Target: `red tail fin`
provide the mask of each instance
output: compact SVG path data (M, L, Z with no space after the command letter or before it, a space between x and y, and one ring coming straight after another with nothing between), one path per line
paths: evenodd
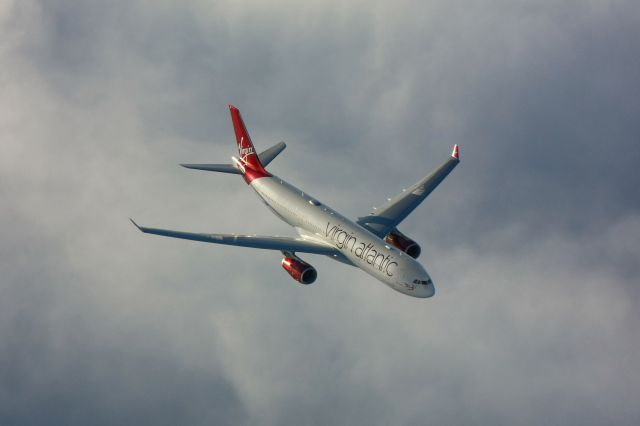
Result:
M229 105L232 120L237 143L240 160L244 169L245 179L248 183L254 179L261 177L271 176L264 168L260 161L246 128L239 110L234 105Z

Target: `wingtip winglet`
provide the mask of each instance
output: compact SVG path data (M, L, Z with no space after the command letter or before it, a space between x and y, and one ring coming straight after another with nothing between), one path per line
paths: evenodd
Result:
M132 222L132 223L138 230L142 231L142 228L131 218L128 219Z
M452 155L452 157L458 160L459 160L459 148L457 144L455 144L453 148Z

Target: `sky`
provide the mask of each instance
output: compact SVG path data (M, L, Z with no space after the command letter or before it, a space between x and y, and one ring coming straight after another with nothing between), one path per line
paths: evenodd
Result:
M0 423L4 425L230 424L265 425L387 424L548 425L635 425L639 424L640 354L640 203L637 166L640 158L640 4L636 0L444 1L334 1L86 0L0 0ZM189 231L293 235L293 230L269 213L239 177L182 169L178 163L226 162L236 152L227 104L239 106L258 151L284 139L289 146L268 169L352 218L365 214L445 161L454 143L460 144L461 164L399 228L422 245L421 260L436 283L437 296L423 301L398 294L360 271L320 256L301 256L320 272L313 286L298 285L280 268L280 253L218 246L140 234L127 219L131 216L143 225Z

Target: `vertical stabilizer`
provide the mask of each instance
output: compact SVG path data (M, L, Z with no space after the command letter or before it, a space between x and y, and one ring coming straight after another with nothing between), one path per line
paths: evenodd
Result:
M232 120L237 143L239 156L239 165L243 170L247 184L255 178L270 176L263 166L254 148L253 144L247 131L239 110L234 105L229 105Z

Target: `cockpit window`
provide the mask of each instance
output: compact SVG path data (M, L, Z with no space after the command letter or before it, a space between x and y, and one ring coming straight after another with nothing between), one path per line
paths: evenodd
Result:
M432 284L432 280L431 279L425 280L420 280L416 279L412 281L414 282L412 283L417 284L422 284L427 285Z
M320 206L321 204L320 202L314 199L309 199L309 203L315 206Z

